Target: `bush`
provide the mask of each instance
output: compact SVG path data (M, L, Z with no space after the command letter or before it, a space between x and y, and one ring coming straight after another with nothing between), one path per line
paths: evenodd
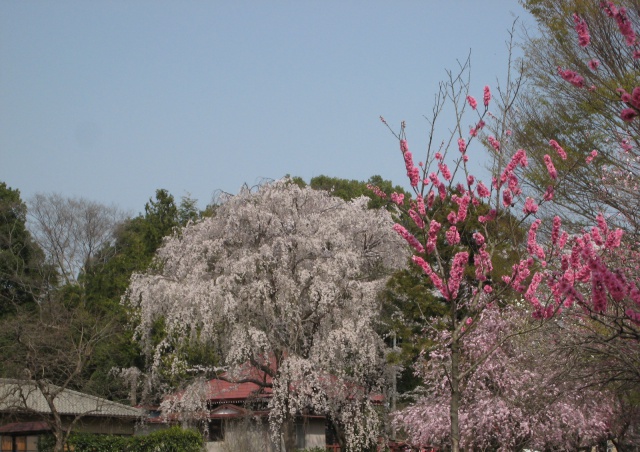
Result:
M134 437L130 437L133 441L130 450L132 452L138 451L145 452L171 452L175 451L194 452L201 452L204 446L204 442L201 434L195 430L185 430L178 427L172 427L172 428L155 432L145 436ZM76 452L81 452L77 448Z
M162 430L143 436L129 436L101 435L85 433L72 433L67 443L70 448L77 452L173 452L177 451L186 452L202 452L204 445L203 439L200 433L194 430L185 430L178 427L172 427L166 430ZM52 437L44 437L39 444L39 451L48 452L53 450L54 442Z

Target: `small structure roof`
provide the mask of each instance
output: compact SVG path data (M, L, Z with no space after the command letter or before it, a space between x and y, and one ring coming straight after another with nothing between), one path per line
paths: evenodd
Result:
M62 415L84 415L130 418L140 417L144 414L143 410L69 389L62 389L54 385L49 385L52 391L61 390L54 400L55 409ZM0 412L34 412L44 414L52 413L45 397L34 381L28 380L0 379Z

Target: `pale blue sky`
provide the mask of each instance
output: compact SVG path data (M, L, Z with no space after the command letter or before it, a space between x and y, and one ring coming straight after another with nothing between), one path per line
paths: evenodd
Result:
M136 215L158 188L166 188L178 199L189 192L203 208L217 189L235 193L244 182L254 184L262 178L279 178L288 173L308 179L319 174L364 180L375 173L404 185L404 167L393 137L378 121L381 114L394 125L405 119L417 161L425 141L426 121L440 79L471 51L473 91L481 98L483 86L503 78L506 69L508 32L516 15L525 25L534 23L515 0L383 1L372 0L182 1L133 0L73 1L0 1L0 180L21 191L24 199L38 192L77 196L116 205Z

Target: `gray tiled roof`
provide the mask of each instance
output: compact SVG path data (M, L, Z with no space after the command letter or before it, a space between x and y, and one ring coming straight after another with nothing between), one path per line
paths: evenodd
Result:
M114 417L139 417L143 416L143 410L98 397L67 389L63 389L54 399L54 404L58 412L63 415L84 415ZM50 408L43 394L33 381L24 380L0 379L0 412L17 411L25 411L43 413L51 413ZM57 386L49 385L52 391L61 390Z

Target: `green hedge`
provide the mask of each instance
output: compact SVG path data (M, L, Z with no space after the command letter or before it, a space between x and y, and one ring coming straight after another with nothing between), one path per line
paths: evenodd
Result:
M201 452L204 447L203 439L200 433L194 430L185 430L178 427L173 427L164 430L160 430L144 436L127 436L101 435L85 433L72 433L67 444L76 452L173 452L177 451L190 452ZM43 452L49 452L53 450L54 442L52 437L47 437L40 440L39 450Z

